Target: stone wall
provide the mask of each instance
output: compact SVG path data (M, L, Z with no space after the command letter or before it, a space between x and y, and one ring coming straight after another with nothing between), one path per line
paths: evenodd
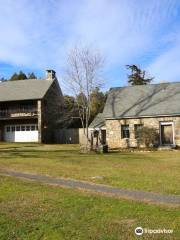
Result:
M41 141L45 143L53 143L54 141L54 130L56 127L57 122L62 116L63 107L64 105L63 100L63 96L57 80L55 79L52 84L41 103L42 118L41 123L42 134L41 135Z
M160 135L160 122L173 122L174 124L175 145L180 146L180 117L176 116L178 117L164 117L144 118L130 119L110 120L106 120L106 126L107 142L109 147L112 148L122 148L133 147L137 147L137 141L135 138L134 124L143 124L144 126L151 127L155 128ZM121 135L121 125L129 125L129 129L130 135L129 139L123 139Z

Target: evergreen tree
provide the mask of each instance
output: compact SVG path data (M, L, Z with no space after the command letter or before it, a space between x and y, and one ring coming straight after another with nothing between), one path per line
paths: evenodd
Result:
M73 108L74 110L75 104L76 106L75 98L73 96L65 95L64 96L64 106L66 110L66 111L70 112Z
M106 94L102 92L101 92L99 88L95 88L92 92L90 98L91 96L91 107L90 105L91 117L90 122L92 121L97 114L103 112L104 107L106 99Z
M11 81L18 80L18 74L15 72L11 77L9 80Z
M33 73L35 72L30 72L32 73L29 73L27 78L30 79L37 79L37 76Z
M152 78L147 78L146 75L146 71L142 70L135 65L126 65L127 69L129 69L131 72L132 73L128 75L128 83L132 85L145 85L149 83L154 79Z
M18 76L18 80L23 80L27 79L27 77L25 73L21 71L20 71Z
M81 128L82 126L79 116L79 110L77 104L77 103L74 96L64 95L64 110L62 114L61 118L58 122L58 126L61 128Z
M8 80L7 79L3 77L1 79L0 77L0 82L4 82Z
M22 71L20 71L18 75L16 72L11 76L12 77L8 80L12 81L19 80L23 80L27 79L27 78L26 74Z

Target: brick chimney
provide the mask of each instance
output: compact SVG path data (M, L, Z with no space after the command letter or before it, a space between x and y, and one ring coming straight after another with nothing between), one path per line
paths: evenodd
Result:
M56 78L56 72L53 70L46 70L46 79L48 80L52 80Z

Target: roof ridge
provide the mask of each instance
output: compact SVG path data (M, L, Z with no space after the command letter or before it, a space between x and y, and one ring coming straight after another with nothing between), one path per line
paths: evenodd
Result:
M180 82L176 81L178 82L169 82L155 83L143 85L137 85L123 86L115 87L111 87L110 90L115 89L127 88L134 87L143 87L155 85L160 85L167 84L165 85L170 84L178 84L179 83L180 85Z
M32 80L36 81L45 80L47 79L36 78L38 79L24 79L10 80L0 82L2 83L10 83L14 82L27 81L34 81Z

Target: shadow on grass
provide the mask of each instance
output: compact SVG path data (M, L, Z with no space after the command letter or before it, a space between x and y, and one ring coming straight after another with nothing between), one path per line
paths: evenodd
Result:
M0 149L0 154L4 155L3 156L3 159L18 158L24 159L27 158L31 158L38 159L47 158L49 157L50 159L57 158L67 158L74 155L75 156L80 156L80 153L76 150L70 150L72 151L64 150L49 150L51 151L45 150L37 150L31 149L33 150L14 149L12 150Z

